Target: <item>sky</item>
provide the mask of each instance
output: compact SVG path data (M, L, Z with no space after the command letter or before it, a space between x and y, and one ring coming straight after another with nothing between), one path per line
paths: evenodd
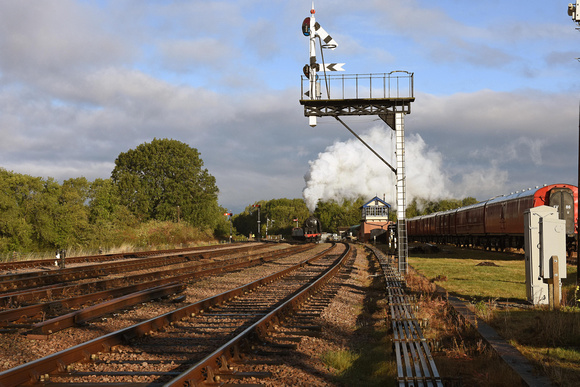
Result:
M304 197L312 209L318 200L379 196L394 204L394 174L332 117L322 117L312 129L299 102L302 69L309 59L309 41L301 32L302 21L310 15L311 0L162 1L144 0L0 0L0 168L19 173L62 180L83 176L90 180L110 177L117 155L159 137L179 140L198 150L209 173L216 178L220 205L235 213L260 200ZM577 183L580 82L580 32L567 12L568 1L552 0L466 2L462 1L368 0L364 2L316 0L316 19L338 44L336 50L324 50L325 61L344 63L345 74L387 73L398 69L413 73L415 101L405 119L408 202L415 197L430 199L472 196L480 200L544 184ZM345 117L345 121L387 160L395 158L392 131L377 116Z

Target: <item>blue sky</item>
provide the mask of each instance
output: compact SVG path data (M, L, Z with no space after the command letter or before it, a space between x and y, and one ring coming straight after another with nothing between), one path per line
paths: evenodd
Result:
M82 176L92 179L109 177L118 154L155 138L175 138L199 150L209 172L218 180L221 205L236 213L257 200L301 197L306 186L310 201L356 195L393 197L393 179L334 119L321 119L315 129L310 128L299 103L302 68L308 61L308 40L300 31L302 20L310 15L311 1L253 0L230 1L56 0L0 0L0 167L20 173L59 179ZM383 73L401 69L414 73L416 101L405 123L409 146L408 169L409 197L473 196L481 199L541 184L577 182L579 77L580 33L566 12L568 1L486 2L453 1L421 2L412 0L328 1L315 1L317 20L339 44L335 51L325 51L325 62L344 62L347 74ZM372 116L347 121L389 160L393 155L390 130ZM357 157L336 157L337 149Z

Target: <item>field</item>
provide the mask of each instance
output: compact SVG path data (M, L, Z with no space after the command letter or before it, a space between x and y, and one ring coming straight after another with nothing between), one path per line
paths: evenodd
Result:
M579 297L575 287L577 273L575 266L568 265L568 277L563 284L563 307L556 311L550 311L548 307L532 307L526 303L524 255L457 248L449 246L445 246L437 250L428 251L411 248L409 262L412 267L429 281L445 289L451 294L458 296L471 303L475 312L493 327L533 363L537 369L550 377L557 385L570 386L577 385L580 378L580 308L575 306L574 299Z
M427 254L410 254L409 262L416 270L429 279L445 288L449 293L470 301L479 301L493 299L508 301L524 302L526 298L525 281L525 269L522 255L495 253L491 254L483 251L451 248L446 248L438 252Z

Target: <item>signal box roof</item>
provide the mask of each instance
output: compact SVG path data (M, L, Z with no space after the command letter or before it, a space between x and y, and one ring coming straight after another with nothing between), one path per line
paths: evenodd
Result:
M386 202L378 197L376 196L359 208L362 208L360 209L372 206L379 206L379 202L382 206L385 206L389 208L391 208L391 205Z

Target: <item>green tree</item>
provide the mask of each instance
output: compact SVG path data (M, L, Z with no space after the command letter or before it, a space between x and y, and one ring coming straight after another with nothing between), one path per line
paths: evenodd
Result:
M41 181L41 188L31 193L30 199L26 202L24 211L27 222L31 224L33 228L32 236L37 248L41 249L48 248L62 248L86 246L90 231L88 215L88 210L85 204L87 197L89 184L85 177L64 180L62 187L52 178Z
M314 215L320 220L323 231L326 231L334 233L338 232L338 227L348 227L360 223L361 217L361 208L365 201L362 197L353 201L345 200L340 204L334 200L326 201L318 201L316 210L314 211Z
M0 167L0 252L19 251L30 247L32 242L32 234L33 226L25 219L24 206L31 197L41 186L40 179L25 175L15 174Z
M298 219L299 227L310 214L303 199L292 199L282 198L280 199L274 199L267 201L258 201L246 207L242 213L234 215L232 219L235 229L241 234L246 236L252 233L257 234L257 208L253 205L260 205L260 220L262 236L265 236L266 226L269 220L268 235L281 234L287 236L291 235L291 230L295 225L294 219Z
M34 193L26 204L25 215L27 220L33 227L33 231L32 236L35 244L39 249L59 247L63 247L59 239L56 221L56 209L58 205L61 188L59 184L51 178L45 180L41 180L41 187Z
M411 202L407 204L405 215L407 219L422 215L422 212L419 207L418 200L416 197L411 200Z
M122 205L117 189L111 179L96 179L90 185L88 193L88 212L89 222L92 230L91 237L91 245L95 247L110 247L122 243L122 229L137 227L137 222L135 216L130 212L126 206Z
M475 198L473 197L467 197L461 200L461 206L466 206L478 203L480 202Z
M90 185L87 179L83 177L73 178L64 181L61 187L57 206L54 210L55 222L58 234L58 242L56 247L76 247L87 246L89 239L89 235L91 231L89 224L89 211L86 205Z
M277 234L289 235L296 222L293 220L297 218L300 226L309 215L309 212L303 199L290 199L283 198L279 199L274 199L267 202L263 205L262 209L265 216L265 222L270 221L270 225L268 228L268 233L272 235Z
M414 197L406 208L406 217L411 218L417 216L427 215L435 212L444 211L455 209L477 203L479 202L473 197L467 197L463 199L441 199L437 201L424 199Z
M112 180L118 189L122 204L126 205L142 222L150 219L170 221L184 220L195 226L203 228L215 228L222 214L217 202L218 190L215 179L203 166L203 162L198 151L186 144L176 140L166 139L155 139L150 143L145 143L140 145L135 149L120 154L115 162L115 167L112 173Z

